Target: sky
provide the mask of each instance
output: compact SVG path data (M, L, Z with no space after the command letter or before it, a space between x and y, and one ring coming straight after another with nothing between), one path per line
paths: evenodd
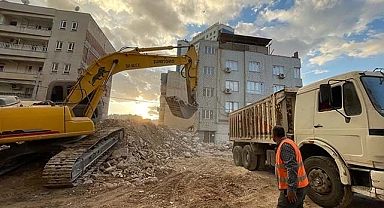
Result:
M384 9L384 0L278 0L272 1L260 0L131 0L29 0L30 5L44 6L73 11L76 6L80 7L79 12L89 12L117 50L124 46L132 46L143 47L175 45L179 39L191 40L193 36L204 30L216 22L229 25L235 29L235 34L271 38L272 42L271 49L274 55L292 56L294 52L298 50L301 61L301 74L304 85L338 74L354 70L372 70L377 67L384 67ZM160 85L160 74L169 70L176 70L172 67L156 68L135 70L114 75L111 98L109 109L109 114L135 114L152 119L158 119L157 107L159 107ZM169 54L176 54L173 49ZM19 3L22 1L8 0Z

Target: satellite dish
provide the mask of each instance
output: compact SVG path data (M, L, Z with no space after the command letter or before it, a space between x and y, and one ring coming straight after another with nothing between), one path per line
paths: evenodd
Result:
M26 5L28 5L30 3L29 0L21 0L22 3Z
M75 9L75 11L79 11L80 7L78 6L76 6Z

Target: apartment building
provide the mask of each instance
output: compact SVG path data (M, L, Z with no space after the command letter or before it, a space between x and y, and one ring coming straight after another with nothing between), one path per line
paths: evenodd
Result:
M108 53L116 51L90 14L73 11L58 10L53 8L40 7L24 4L13 3L2 1L0 3L0 94L5 95L15 95L25 100L51 100L55 102L62 102L67 95L71 86L76 82L79 76L85 68L98 58ZM110 87L107 92L103 97L103 102L100 103L101 114L105 116L108 114L108 110Z
M301 62L297 52L290 57L270 54L268 47L272 39L223 33L219 33L216 40L200 39L196 44L200 45L198 51L199 59L198 88L197 97L197 101L199 105L199 109L194 118L193 122L186 120L182 126L178 120L177 128L185 130L192 125L200 138L207 142L221 143L228 140L228 113L241 107L259 100L285 87L302 87L302 81L300 74ZM165 125L174 126L173 119L164 111L165 116L159 116ZM175 88L171 84L168 77L166 88ZM162 93L170 96L167 90ZM161 105L160 110L164 110Z
M192 44L196 46L196 50L199 50L199 44L198 44L200 40L208 40L217 41L220 32L221 33L234 34L234 30L231 26L225 25L219 22L216 23L212 25L202 32L198 33L197 35L193 37L191 41L187 41L186 39L182 40L178 40L177 45L178 47L182 46L182 48L178 48L177 51L177 55L179 56L186 53L187 49L186 47ZM181 67L181 66L176 66L176 71L180 73Z

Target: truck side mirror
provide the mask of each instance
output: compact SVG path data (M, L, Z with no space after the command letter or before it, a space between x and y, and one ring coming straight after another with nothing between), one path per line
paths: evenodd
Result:
M331 86L330 84L321 84L320 87L320 103L327 104L331 104L332 99L332 95Z

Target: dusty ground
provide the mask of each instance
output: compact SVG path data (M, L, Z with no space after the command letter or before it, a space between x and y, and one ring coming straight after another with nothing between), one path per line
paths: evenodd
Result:
M9 174L1 177L0 207L274 207L278 194L273 173L267 172L251 172L239 167L234 166L230 154L226 156L206 156L172 160L169 165L173 168L173 172L156 182L139 185L125 184L112 188L103 187L96 184L82 185L74 188L57 190L46 189L42 185L41 174L42 164L34 163L27 167L24 167ZM384 203L366 199L355 197L352 207L384 207ZM310 200L306 199L304 207L317 207Z
M134 117L121 120L105 120L99 126L122 126L125 130L125 137L116 145L111 156L96 170L90 175L81 180L77 187L57 190L44 188L44 181L41 176L44 165L48 159L46 158L29 164L0 177L0 207L34 207L135 207L194 207L198 208L203 207L275 207L279 193L273 172L251 172L241 167L236 167L233 163L229 144L215 146L211 144L204 143L197 137L162 126L157 126L150 122ZM352 207L384 207L383 202L355 197ZM305 199L305 207L318 207L308 199Z

